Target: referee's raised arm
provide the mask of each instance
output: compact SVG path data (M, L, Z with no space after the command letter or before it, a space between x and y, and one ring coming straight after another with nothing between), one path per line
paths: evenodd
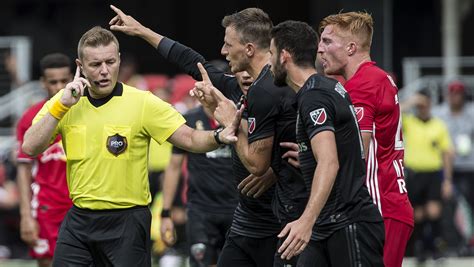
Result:
M80 76L80 68L77 66L74 80L66 85L66 87L44 105L44 106L34 119L32 125L25 134L22 149L25 153L31 156L35 156L44 151L49 145L52 139L57 126L59 122L72 106L75 105L83 94L84 89L88 86L90 87L90 83L85 79Z

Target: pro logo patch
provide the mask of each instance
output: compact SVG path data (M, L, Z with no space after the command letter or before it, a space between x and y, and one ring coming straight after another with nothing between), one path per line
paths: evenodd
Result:
M126 137L122 136L117 133L117 134L108 137L107 139L107 143L106 145L109 152L116 156L117 156L122 153L127 149L127 141Z

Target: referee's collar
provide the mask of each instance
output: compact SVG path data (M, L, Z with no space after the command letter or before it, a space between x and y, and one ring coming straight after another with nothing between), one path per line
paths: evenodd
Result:
M87 96L88 99L91 104L96 107L99 107L107 103L112 97L117 96L122 96L123 92L123 87L122 83L118 82L117 82L111 93L107 96L99 99L96 99L90 96L89 91L87 90L84 91L84 95Z

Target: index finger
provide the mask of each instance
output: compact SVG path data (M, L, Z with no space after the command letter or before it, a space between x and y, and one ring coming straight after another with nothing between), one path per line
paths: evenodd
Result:
M76 71L74 77L75 80L80 77L80 67L78 66L76 66Z
M116 13L120 16L124 16L125 15L124 12L123 12L118 8L113 5L110 5L110 8Z
M210 79L206 70L202 64L203 63L198 62L197 65L201 74L202 78L203 81L208 82L212 84L211 80Z

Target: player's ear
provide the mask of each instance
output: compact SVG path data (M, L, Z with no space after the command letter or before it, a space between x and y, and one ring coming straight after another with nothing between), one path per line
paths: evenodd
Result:
M357 51L357 46L355 42L349 42L347 46L347 54L350 56L354 55Z
M252 57L255 53L255 47L253 43L247 43L245 46L245 52L248 57Z

